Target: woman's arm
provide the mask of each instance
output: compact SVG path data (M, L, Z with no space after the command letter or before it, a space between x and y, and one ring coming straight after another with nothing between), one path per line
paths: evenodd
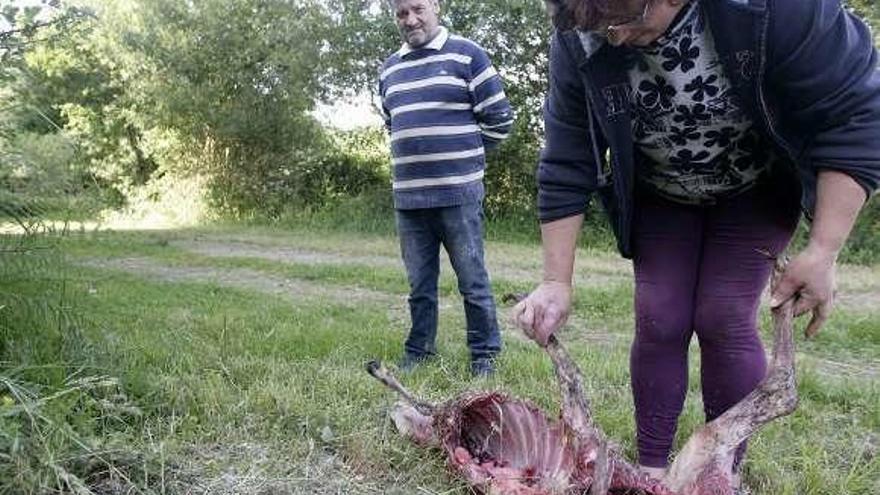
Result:
M833 305L836 264L837 257L851 231L859 212L867 199L864 188L847 174L832 170L823 170L819 172L816 210L807 247L793 259L786 269L780 282L772 296L771 306L775 308L792 297L796 297L795 314L799 315L811 311L813 316L805 331L808 338L817 334L829 316Z
M541 226L544 264L544 271L542 283L524 300L514 308L514 322L541 345L546 345L548 338L564 324L570 314L573 272L577 239L585 216L581 214L546 223Z

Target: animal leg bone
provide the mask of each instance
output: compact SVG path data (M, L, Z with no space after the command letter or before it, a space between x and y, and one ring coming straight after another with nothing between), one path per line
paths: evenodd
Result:
M793 332L793 315L794 301L790 300L772 311L774 331L774 340L771 363L764 380L747 396L715 420L705 425L693 434L677 457L663 481L669 488L682 493L696 493L693 488L707 482L696 479L702 473L714 470L717 476L729 476L737 447L761 427L776 418L790 414L796 409L798 402L795 375L795 366ZM774 277L774 286L783 271L779 264Z
M576 439L581 443L576 449L581 452L595 452L595 459L583 459L587 461L593 461L593 482L589 491L589 495L607 495L611 480L611 471L608 452L608 446L603 434L595 425L592 416L589 401L586 395L581 371L561 343L555 336L551 334L545 349L553 363L562 396L562 415L564 423L574 430Z

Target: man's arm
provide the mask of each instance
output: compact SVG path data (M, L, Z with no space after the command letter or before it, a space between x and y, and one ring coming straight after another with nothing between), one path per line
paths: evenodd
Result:
M514 113L504 91L502 80L493 66L488 56L483 50L478 48L471 62L471 70L472 78L467 86L471 96L475 118L481 129L483 144L486 149L492 149L509 136L515 118Z
M823 170L819 172L816 210L807 247L793 259L786 269L782 279L772 296L771 306L776 307L792 297L797 297L795 308L796 316L811 311L813 316L805 331L808 337L817 334L827 319L833 306L836 260L854 224L859 212L868 198L863 187L847 174L832 170Z
M380 80L378 85L379 109L380 113L383 119L386 130L390 134L391 132L391 116L389 111L385 103L385 86L384 81Z

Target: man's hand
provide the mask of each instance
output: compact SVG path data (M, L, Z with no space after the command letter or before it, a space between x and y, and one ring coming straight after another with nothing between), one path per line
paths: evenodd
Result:
M811 338L817 334L828 318L832 310L835 288L836 264L836 253L826 251L809 246L799 254L788 264L771 298L771 307L776 308L792 297L796 298L794 309L795 317L812 311L812 317L805 330L806 337Z
M513 319L516 325L541 346L545 347L550 336L558 330L566 321L570 313L572 288L569 284L552 281L544 281L522 301L515 306L513 312Z

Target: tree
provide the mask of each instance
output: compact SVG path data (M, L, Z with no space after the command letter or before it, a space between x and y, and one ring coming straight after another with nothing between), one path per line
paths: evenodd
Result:
M11 0L0 0L0 15L11 25L0 33L0 94L3 98L0 146L28 133L61 137L76 145L74 169L85 179L107 183L125 194L163 175L196 172L210 176L217 205L235 213L258 211L276 213L294 201L320 201L327 191L361 190L333 185L346 180L344 172L334 179L326 175L332 160L353 164L309 115L317 99L331 101L355 94L374 93L380 63L401 44L387 0L202 0L195 2L161 0L43 0L43 9L17 9ZM536 0L443 0L443 18L451 30L476 41L486 49L501 74L518 117L512 137L489 157L487 212L494 216L509 214L530 218L534 202L534 169L542 137L541 107L547 84L547 54L551 28L542 3ZM878 8L872 0L848 0L848 4L871 22L880 23ZM373 163L368 168L378 177L382 172ZM52 143L27 137L27 143Z
M867 21L867 23L873 27L875 43L880 47L880 5L874 0L845 0L848 6L849 6L858 14Z
M61 106L53 104L58 93L78 94L82 91L80 78L74 76L65 81L65 75L72 76L76 71L66 72L61 66L82 66L78 56L63 60L45 56L53 47L79 35L90 14L86 11L61 5L57 0L43 0L41 4L21 8L14 2L0 1L0 24L3 28L0 32L0 93L3 97L0 106L0 206L0 215L14 217L20 220L22 214L43 209L49 203L64 203L58 199L76 189L82 171L73 165L78 149L61 131L63 119ZM48 62L52 60L52 74L49 78L36 64Z

